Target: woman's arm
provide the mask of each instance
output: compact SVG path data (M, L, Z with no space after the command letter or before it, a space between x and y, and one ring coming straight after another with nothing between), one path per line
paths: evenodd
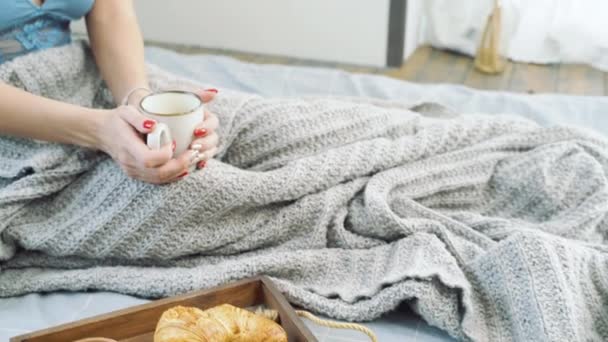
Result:
M131 0L105 0L101 1L95 1L94 6L86 18L87 28L92 49L98 66L102 75L113 95L116 103L120 103L130 90L139 87L147 88L148 84L145 71L143 41ZM137 99L145 94L137 93L132 98Z
M121 106L110 110L86 108L38 96L0 82L0 135L9 135L77 145L101 150L109 154L130 177L157 184L174 181L184 174L191 162L190 157L193 151L186 152L173 160L171 146L166 146L159 150L150 150L141 139L140 134L147 134L153 129L155 124L131 106ZM143 45L137 24L130 1L125 5L126 0L101 0L95 2L95 7L88 16L87 20L94 52L100 69L117 102L133 87L147 85L144 68ZM206 159L211 158L215 152L218 139L214 131L218 124L217 119L213 114L207 112L205 121L197 129L205 134L195 134L198 138L195 143L201 145ZM212 101L216 91L202 91L200 95L204 102ZM132 103L145 94L134 94ZM120 11L125 10L127 15Z
M127 174L134 178L158 184L172 181L187 169L188 162L187 158L171 159L172 152L170 146L157 150L149 150L138 135L148 133L154 128L144 124L147 119L131 106L123 106L110 110L86 108L38 96L0 82L0 135L10 135L54 142L73 144L104 151L113 157Z
M141 87L147 88L148 84L145 71L143 39L137 21L132 0L102 0L96 1L93 8L86 18L88 32L94 56L103 77L111 91L117 103L121 102L126 95L133 89ZM196 164L200 168L204 167L205 161L213 157L217 151L217 146L219 139L215 131L219 123L217 118L213 113L205 112L205 119L194 133L196 139L191 146L199 146L200 152L205 157ZM172 177L181 174L188 165L192 151L187 151L182 155L168 163L164 166L171 171ZM213 99L217 90L211 89L199 93L203 102L208 102ZM129 104L137 104L146 91L139 91L132 94L129 98ZM136 143L139 150L144 150L145 145L140 141ZM115 154L110 153L115 159L119 160ZM105 150L112 150L116 148L110 147Z
M81 107L37 96L0 82L0 134L5 134L55 142L66 143L92 148L104 149L100 128L106 125L111 112ZM131 88L139 86L147 87L143 58L143 44L130 0L104 0L95 2L95 6L87 17L87 21L92 47L100 69L114 96L119 101ZM142 95L134 94L134 99ZM150 130L143 128L144 133Z
M74 144L95 149L99 146L98 131L105 116L102 111L77 106L37 96L9 85L0 82L0 134L10 135L63 143Z

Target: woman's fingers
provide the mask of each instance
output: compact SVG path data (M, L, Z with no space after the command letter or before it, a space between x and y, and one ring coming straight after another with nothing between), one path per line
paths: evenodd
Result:
M199 153L199 157L195 160L196 166L197 169L201 169L205 167L208 160L209 160L214 157L217 152L217 147L214 147L204 152Z
M172 144L168 144L157 150L150 149L147 145L141 143L135 148L138 150L137 154L137 158L140 165L146 168L154 168L159 167L165 164L171 160L173 152Z
M214 88L210 88L198 92L199 97L200 97L203 102L203 103L207 103L213 100L213 99L216 95L218 92L218 90Z
M190 145L191 149L199 151L199 157L197 157L196 164L197 170L205 167L207 161L212 158L217 152L217 146L219 142L219 136L214 132L219 125L219 120L212 112L206 112L206 117L203 123L202 123L193 131L196 138Z
M148 118L142 114L132 106L122 106L118 108L118 112L121 118L127 122L136 130L141 133L146 134L151 132L154 128L156 124L156 121Z
M179 157L174 159L169 159L168 161L157 167L143 167L140 165L129 165L123 164L123 168L130 177L138 179L145 182L156 184L166 184L177 180L186 176L190 163L189 163L192 152L188 151Z
M151 170L152 179L154 183L159 184L167 183L184 177L188 174L188 170L195 155L195 151L188 150L176 158L169 161L163 165L157 168Z
M202 123L203 127L205 127L210 130L216 130L219 126L219 121L218 117L214 114L208 111L205 111L205 119Z
M176 158L170 159L158 167L148 167L142 168L141 166L124 164L126 173L131 177L147 182L155 184L164 184L176 181L183 178L188 175L190 167L194 166L198 169L204 168L208 160L212 158L218 152L215 146L205 151L188 150ZM149 152L161 152L161 150L153 151ZM166 145L163 149L167 148Z
M196 138L202 138L209 135L219 127L219 121L216 115L206 111L205 116L205 120L202 122L194 129L193 134Z
M157 150L150 149L142 138L135 132L123 132L124 141L123 143L131 157L131 162L124 161L128 164L135 164L144 168L153 168L166 164L171 158L173 153L172 148L172 144L168 144Z
M211 149L212 148L217 146L219 142L219 137L216 133L212 133L202 138L200 138L193 141L190 146L192 150L197 150L203 152L204 152Z

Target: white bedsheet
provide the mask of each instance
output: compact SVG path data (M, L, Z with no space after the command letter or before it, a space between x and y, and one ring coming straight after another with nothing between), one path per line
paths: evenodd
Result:
M608 99L601 97L582 97L551 95L517 95L508 93L475 91L465 87L450 85L421 85L403 82L379 76L351 74L336 70L327 69L268 65L264 66L242 63L226 57L208 56L185 56L157 48L146 48L146 55L148 60L176 73L218 88L231 88L273 96L310 95L333 94L331 95L374 97L401 101L412 104L424 102L438 102L458 111L471 112L481 112L502 115L511 113L527 117L546 125L558 123L584 126L608 135ZM146 302L146 300L124 295L104 292L90 293L73 293L33 294L15 298L0 299L0 341L7 341L12 336ZM449 337L437 329L430 327L410 313L399 311L368 325L377 332L380 341L388 342L409 340L426 341L449 341ZM367 341L364 335L354 332L344 332L312 326L314 332L319 336L321 341Z

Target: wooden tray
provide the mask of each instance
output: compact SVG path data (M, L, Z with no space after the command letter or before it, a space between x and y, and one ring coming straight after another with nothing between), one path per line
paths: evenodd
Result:
M317 342L317 340L300 319L285 298L268 278L261 276L205 290L197 291L144 304L43 330L11 338L10 342L66 342L91 337L101 337L110 338L124 342L152 342L154 330L161 315L164 311L176 305L193 306L203 309L210 308L225 303L240 307L247 307L263 304L279 312L279 322L286 332L290 342L298 342L303 341Z

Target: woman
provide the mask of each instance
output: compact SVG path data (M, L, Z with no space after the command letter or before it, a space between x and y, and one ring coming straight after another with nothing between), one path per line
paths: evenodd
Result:
M211 161L205 170L167 187L129 180L108 157L68 145L32 143L29 139L0 138L0 298L34 292L107 290L145 297L163 297L263 274L270 275L292 302L330 317L352 320L372 320L406 302L415 302L418 313L459 340L543 340L542 336L566 336L565 340L608 341L605 310L597 309L608 293L606 239L608 235L608 140L568 127L543 128L531 122L499 116L447 116L430 106L416 106L421 111L430 110L429 117L409 111L401 102L319 97L270 98L233 92L215 99L212 107L222 116L222 161ZM0 89L0 132L98 148L112 155L135 178L158 183L173 181L183 173L193 151L170 161L169 150L149 151L138 137L154 126L130 106L104 110L82 108L29 95L6 85ZM26 0L2 0L0 23L22 22L12 33L3 28L2 54L16 53L6 42L17 39L22 49L35 49L23 37L47 34L59 43L68 21L92 9L86 18L96 61L117 103L124 98L134 104L145 92L131 90L147 86L143 68L142 45L131 6L120 0L75 1L49 0L38 10ZM106 108L108 99L82 43L24 57L0 66L0 79L40 94ZM201 124L205 154L214 154L216 119L211 115ZM188 81L150 68L149 83L157 89ZM25 26L39 14L48 15L40 24ZM117 132L107 140L96 133ZM203 92L203 99L210 100L213 92ZM30 15L14 13L28 8Z
M135 106L146 93L148 87L144 65L143 42L131 1L119 0L12 0L0 2L0 63L30 52L70 43L69 22L85 16L92 50L98 67L116 102L128 104L111 110L86 108L37 96L0 82L0 134L19 136L42 140L78 145L103 151L112 157L130 177L144 181L157 184L172 182L186 176L189 165L196 162L198 168L204 167L206 161L215 154L218 137L215 131L218 125L218 118L207 111L204 120L193 133L198 138L191 144L200 146L200 151L190 150L172 160L171 145L158 150L150 150L140 137L153 130L156 123L139 113ZM210 102L218 90L208 89L199 93L204 102ZM116 132L116 135L99 134L107 131Z

